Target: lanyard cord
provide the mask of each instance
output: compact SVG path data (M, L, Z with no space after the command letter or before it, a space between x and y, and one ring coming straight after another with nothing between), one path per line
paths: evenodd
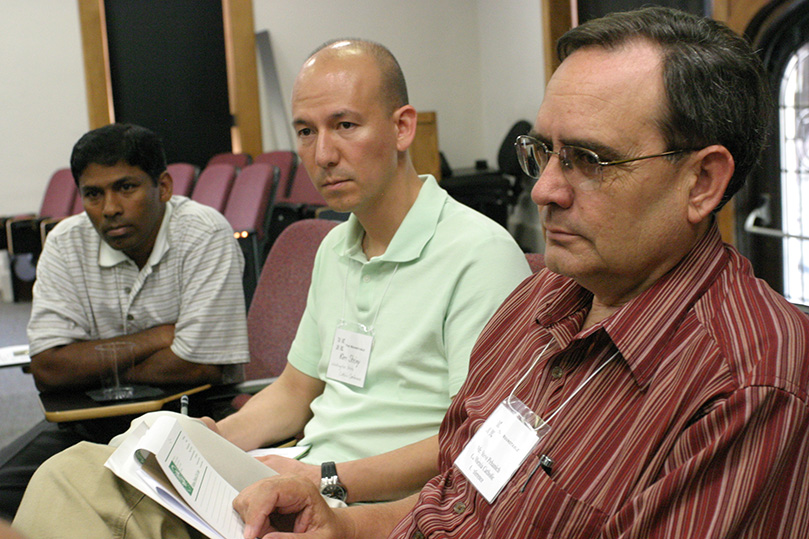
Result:
M616 351L608 360L601 365L592 373L588 376L586 380L577 387L565 400L544 422L548 423L604 368L618 355L620 351ZM551 341L549 341L538 356L533 362L531 366L515 385L508 398L508 402L511 402L518 388L533 370L539 361L544 355L549 346Z

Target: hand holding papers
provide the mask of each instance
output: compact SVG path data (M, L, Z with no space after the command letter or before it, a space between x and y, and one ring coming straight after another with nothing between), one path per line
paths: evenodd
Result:
M123 439L117 440L120 444L105 465L121 478L207 536L214 538L242 538L243 523L232 507L232 501L241 490L256 481L275 474L275 472L206 427L202 422L178 414L164 413L146 415L147 419L133 426Z

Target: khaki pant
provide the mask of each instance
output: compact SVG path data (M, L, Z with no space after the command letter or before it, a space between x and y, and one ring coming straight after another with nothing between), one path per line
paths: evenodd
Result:
M204 537L181 520L113 474L103 464L116 448L86 442L82 442L48 459L36 472L31 479L13 523L14 528L32 538L41 539L61 538L106 539L114 538L127 539L151 538L194 539Z

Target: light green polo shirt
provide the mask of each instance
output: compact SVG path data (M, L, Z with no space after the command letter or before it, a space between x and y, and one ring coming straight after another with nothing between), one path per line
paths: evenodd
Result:
M367 260L361 248L363 230L355 216L331 231L318 249L306 309L289 354L289 363L304 373L326 381L325 391L310 404L315 417L306 425L303 443L313 445L305 462L346 461L383 453L436 434L452 396L457 392L466 378L470 351L485 323L505 298L530 272L523 253L503 226L452 199L431 176L421 176L424 182L418 197L383 255ZM364 387L357 387L326 378L335 330L341 319L374 327L374 340Z

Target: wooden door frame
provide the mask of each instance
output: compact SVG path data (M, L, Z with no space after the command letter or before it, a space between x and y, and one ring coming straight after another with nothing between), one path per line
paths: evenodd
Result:
M263 152L261 120L252 0L222 0L229 101L230 111L234 119L234 125L231 129L231 139L234 152L241 152L257 155ZM104 0L77 0L79 9L89 121L90 128L95 129L115 121L111 82Z

